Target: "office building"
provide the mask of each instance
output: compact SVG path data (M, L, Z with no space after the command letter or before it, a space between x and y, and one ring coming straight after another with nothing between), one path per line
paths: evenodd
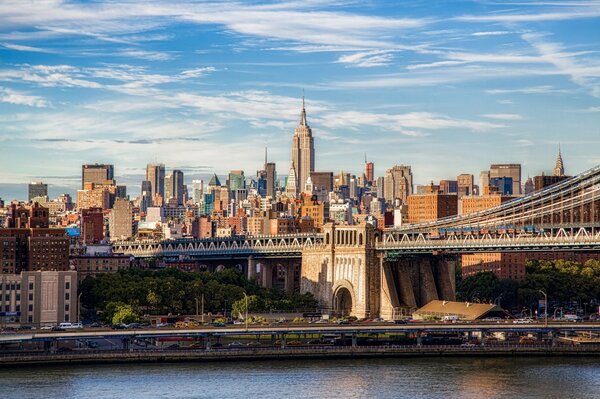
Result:
M0 275L0 295L4 300L0 302L0 311L14 315L2 320L7 324L21 324L39 327L44 326L54 326L62 322L74 322L79 320L77 271L24 271L20 273L5 275Z
M490 179L499 178L503 178L503 177L512 179L512 195L521 195L521 183L522 185L521 176L521 164L491 164L489 174Z
M422 194L410 195L408 198L408 223L412 224L433 221L446 217L456 215L458 212L458 203L456 194L451 194L431 193L429 194Z
M31 182L28 186L28 200L30 201L35 198L43 197L47 197L48 195L48 188L47 184L42 183L44 182L38 181L40 182Z
M150 181L151 192L151 196L154 200L159 195L163 200L165 196L164 188L165 184L165 164L148 164L146 170L146 181Z
M82 189L85 189L87 183L91 183L99 185L104 185L108 181L114 181L114 166L106 164L86 164L82 166Z
M390 204L394 203L395 199L400 199L401 203L406 203L407 199L413 192L413 178L410 165L396 165L386 171L383 191L385 200Z
M117 199L109 216L109 232L111 241L127 239L133 236L134 230L133 208L131 202L126 199Z
M294 196L303 188L309 176L315 169L314 138L313 140L312 131L307 122L304 98L303 96L302 107L299 126L295 130L292 140L292 147L291 166L294 170L294 175L295 181L292 186L297 190ZM288 187L292 187L289 181L290 177L288 174Z

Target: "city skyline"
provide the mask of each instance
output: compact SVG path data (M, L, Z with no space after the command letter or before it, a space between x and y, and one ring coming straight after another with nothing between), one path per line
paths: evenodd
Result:
M301 107L301 88L307 90L306 107L315 141L315 170L362 172L365 150L379 177L395 164L411 164L417 185L454 177L464 172L476 175L493 163L522 163L524 177L551 172L560 142L567 173L573 175L600 163L594 144L598 144L600 58L598 58L600 3L545 2L500 4L485 1L428 3L420 2L391 7L373 2L361 7L351 2L192 3L175 6L160 2L146 4L86 3L53 1L27 7L8 2L0 6L0 136L2 143L0 197L9 201L16 186L25 194L28 181L41 180L48 184L52 197L68 188L75 191L82 177L75 172L85 163L114 164L118 182L139 187L148 163L159 162L184 172L188 185L195 178L242 168L248 177L261 168L264 145L269 146L269 161L276 163L280 178L289 171L289 146ZM224 163L223 154L235 155Z

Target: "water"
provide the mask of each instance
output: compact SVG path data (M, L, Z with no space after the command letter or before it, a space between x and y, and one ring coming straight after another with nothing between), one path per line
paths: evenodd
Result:
M600 358L399 358L395 359L328 360L320 361L265 361L230 363L190 363L77 366L0 369L0 398L128 398L259 398L263 399L358 398L486 398L550 398L587 399L600 398Z

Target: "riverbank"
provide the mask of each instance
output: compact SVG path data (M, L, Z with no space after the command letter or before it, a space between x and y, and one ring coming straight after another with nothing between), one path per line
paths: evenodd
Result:
M135 363L176 362L206 362L264 360L368 358L415 357L482 357L515 356L600 356L600 345L546 346L520 345L518 346L480 346L470 347L436 346L368 347L275 348L258 348L203 350L147 350L125 351L76 351L65 353L13 354L1 354L0 359L0 367L60 365L75 364Z

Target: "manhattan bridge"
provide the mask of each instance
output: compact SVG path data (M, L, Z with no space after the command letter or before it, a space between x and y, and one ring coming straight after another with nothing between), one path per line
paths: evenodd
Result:
M285 289L313 293L323 306L339 313L351 314L361 317L377 317L392 318L399 309L420 306L434 299L454 300L454 272L458 255L471 253L580 251L593 252L600 250L600 165L583 173L528 195L522 196L496 207L474 213L449 217L426 223L404 225L398 228L378 230L368 223L353 225L326 224L321 233L272 236L239 236L205 239L183 239L152 241L121 241L113 244L113 252L140 257L157 257L169 259L191 259L201 262L209 270L216 270L220 267L236 266L266 287L272 286L275 280L281 280Z

